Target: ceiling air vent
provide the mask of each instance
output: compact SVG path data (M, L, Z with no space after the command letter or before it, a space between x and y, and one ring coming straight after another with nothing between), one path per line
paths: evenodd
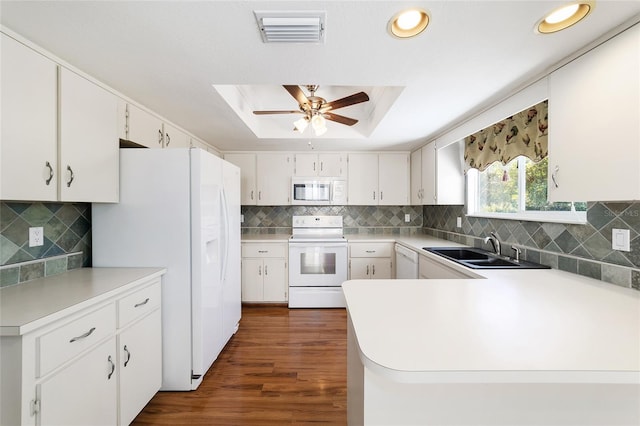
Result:
M268 43L274 42L293 43L323 43L324 39L326 12L322 11L254 11L259 28L262 36L263 42Z

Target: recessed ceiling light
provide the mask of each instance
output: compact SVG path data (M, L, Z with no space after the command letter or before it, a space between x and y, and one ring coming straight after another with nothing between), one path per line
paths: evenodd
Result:
M588 0L569 4L554 10L539 22L537 26L537 31L544 34L553 33L567 28L575 24L587 16L592 11L595 6L595 1L590 1Z
M398 13L389 21L388 28L389 32L394 36L400 38L407 38L415 36L422 32L426 28L429 23L429 15L422 9L410 9Z

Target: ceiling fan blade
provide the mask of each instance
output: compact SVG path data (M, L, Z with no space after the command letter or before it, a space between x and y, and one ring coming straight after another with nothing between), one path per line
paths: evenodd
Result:
M308 105L310 104L309 100L300 87L296 85L283 85L284 88L297 100L298 104L302 107L302 105Z
M341 108L360 103L368 101L369 99L368 95L364 92L361 92L336 100L329 102L322 106L321 110L322 112Z
M263 111L254 111L252 112L256 115L279 114L286 114L295 113L302 114L302 112L298 110L267 110Z
M328 120L334 121L348 126L352 126L358 122L358 120L343 116L327 112L326 112L322 115Z

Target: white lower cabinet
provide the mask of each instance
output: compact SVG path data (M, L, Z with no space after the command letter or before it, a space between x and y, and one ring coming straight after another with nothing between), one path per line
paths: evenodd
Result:
M367 242L368 243L349 243L349 279L390 279L394 276L393 271L393 243Z
M2 335L0 347L2 361L0 425L128 425L160 388L162 377L161 278L148 279L136 286L92 305L91 299L78 302L84 307L69 315L63 312L51 314L52 320L23 335Z
M242 243L242 266L241 270L242 302L250 302L254 303L269 302L283 303L288 301L288 272L287 268L288 256L288 243Z
M476 277L472 274L466 274L446 265L439 261L421 255L419 258L419 279L448 279L471 278Z

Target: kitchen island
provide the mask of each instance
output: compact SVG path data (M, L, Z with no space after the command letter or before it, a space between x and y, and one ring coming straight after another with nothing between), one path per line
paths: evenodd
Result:
M348 313L348 416L350 425L479 425L640 425L640 292L556 270L482 271L483 279L415 280L354 280L343 283Z

